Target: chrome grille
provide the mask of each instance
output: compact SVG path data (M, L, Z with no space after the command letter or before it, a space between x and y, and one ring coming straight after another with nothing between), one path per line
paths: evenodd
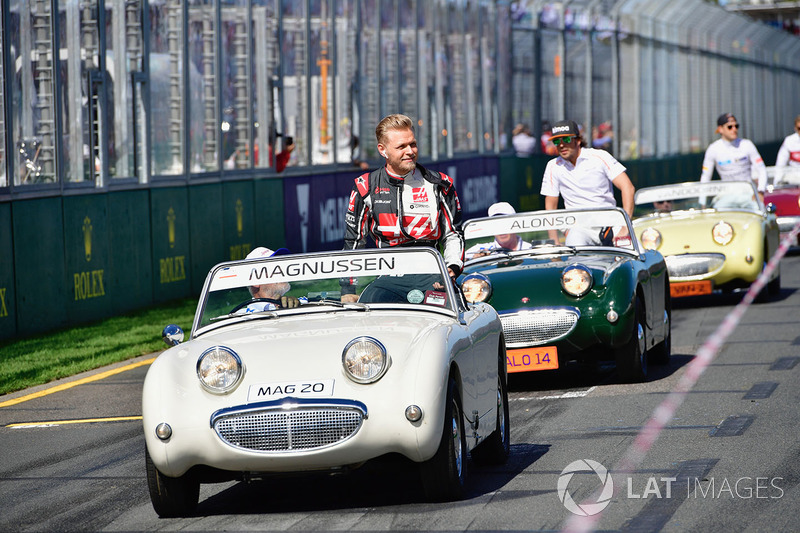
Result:
M302 407L289 410L275 410L247 411L237 414L231 414L218 418L213 425L219 437L232 446L249 450L269 452L300 451L312 450L332 445L348 439L360 429L364 416L360 410L331 407Z
M717 253L709 253L707 254L691 254L673 255L665 257L666 262L671 281L677 281L681 278L690 278L704 276L715 273L721 269L725 261L725 255Z
M542 308L500 315L507 347L520 347L543 344L562 338L573 330L580 316L580 312L575 308Z

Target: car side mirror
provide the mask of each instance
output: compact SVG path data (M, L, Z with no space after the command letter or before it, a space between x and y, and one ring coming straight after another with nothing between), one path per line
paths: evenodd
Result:
M171 347L180 344L184 339L184 331L178 326L174 324L170 324L165 327L162 332L162 338L167 345Z

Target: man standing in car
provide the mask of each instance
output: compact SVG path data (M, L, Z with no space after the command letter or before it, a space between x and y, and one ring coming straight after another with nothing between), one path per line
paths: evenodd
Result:
M460 233L461 209L452 179L446 174L428 169L417 163L418 151L413 124L410 118L401 114L393 114L382 119L376 128L377 150L386 161L385 166L357 177L351 193L345 219L344 249L364 248L368 235L372 236L377 247L428 246L441 249L451 277L455 279L461 272L464 258L464 241ZM354 286L342 283L342 301L350 300L356 291Z
M545 209L554 209L558 207L559 196L563 197L565 208L616 207L613 186L621 191L623 209L633 218L634 196L635 188L626 172L626 168L607 151L586 147L578 127L574 121L564 120L553 125L551 139L558 149L559 157L549 161L546 167L540 192L545 198Z
M767 173L765 164L756 147L749 139L739 138L739 123L731 113L724 113L718 117L716 131L721 137L709 145L704 156L700 181L705 182L710 181L715 167L722 181L749 181L756 177L758 193L763 202L763 196L767 183Z

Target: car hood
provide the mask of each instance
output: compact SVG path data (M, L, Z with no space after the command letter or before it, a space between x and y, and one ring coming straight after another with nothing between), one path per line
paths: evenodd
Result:
M779 215L800 215L800 188L788 188L784 189L777 189L772 192L765 193L765 203L773 203L775 206Z
M608 277L622 262L623 254L596 252L589 253L580 252L576 254L570 254L533 257L528 256L487 262L465 268L465 274L480 272L490 278L493 290L493 295L489 303L499 310L506 309L515 309L539 307L543 305L571 305L575 303L575 299L564 294L561 287L561 276L563 269L571 265L580 264L588 268L592 273L594 281L593 293L603 293Z
M198 350L198 354L208 347L221 344L234 349L242 355L264 353L264 346L268 346L271 353L284 353L292 358L313 345L316 351L330 351L340 354L349 341L357 337L366 335L375 337L382 342L405 346L423 341L443 323L450 323L454 319L433 313L412 313L396 311L339 311L309 315L283 316L279 318L252 320L217 329L190 341L194 350Z
M723 253L723 247L715 242L712 237L712 230L715 225L724 221L731 225L734 231L734 239L728 246L734 245L748 233L757 232L761 234L764 217L756 213L743 211L683 211L668 216L646 217L634 221L634 227L637 238L642 241L642 232L647 228L653 228L659 231L662 237L662 244L658 249L664 256L691 253Z

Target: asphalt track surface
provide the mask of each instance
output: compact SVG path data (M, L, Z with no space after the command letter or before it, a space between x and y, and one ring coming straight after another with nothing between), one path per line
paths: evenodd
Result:
M676 385L700 347L742 300L741 294L675 300L673 316L673 359L668 367L651 366L651 377L642 384L619 384L613 367L569 368L559 375L512 376L510 394L512 454L504 467L471 469L469 496L459 503L429 504L422 499L415 471L406 464L375 464L346 476L285 477L247 483L203 484L196 516L179 519L158 519L149 501L144 464L144 441L141 423L141 386L151 358L145 357L0 398L0 531L95 531L218 530L303 531L562 531L573 515L560 500L603 508L595 528L606 531L798 531L796 515L800 500L800 256L795 251L781 261L782 291L776 299L752 305L635 469L627 474L613 470L657 408ZM580 459L610 470L615 490L610 500L602 497L603 477L584 468L569 478L565 470Z

